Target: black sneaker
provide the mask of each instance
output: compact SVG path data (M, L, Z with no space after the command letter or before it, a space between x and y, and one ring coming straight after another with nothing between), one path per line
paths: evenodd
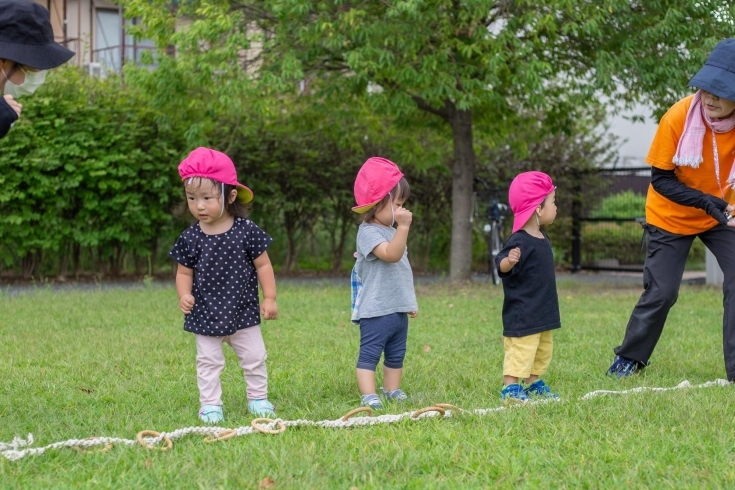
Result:
M607 375L614 376L621 378L629 377L639 372L643 369L644 365L636 361L617 355L614 359L613 363L607 371Z

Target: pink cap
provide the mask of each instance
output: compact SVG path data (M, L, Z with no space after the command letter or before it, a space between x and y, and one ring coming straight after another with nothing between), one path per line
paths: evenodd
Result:
M370 157L363 165L357 175L354 186L354 194L357 204L352 210L357 213L364 213L381 201L396 185L404 175L392 161L379 157Z
M238 198L242 203L247 203L253 200L253 192L248 188L238 182L235 167L231 159L224 153L204 147L199 147L192 151L181 163L178 168L179 174L183 180L193 177L199 177L208 178L225 184L237 186Z
M514 219L512 232L514 233L521 229L531 217L537 208L555 188L551 178L546 173L535 171L530 171L519 174L512 182L509 188L509 203L514 215Z

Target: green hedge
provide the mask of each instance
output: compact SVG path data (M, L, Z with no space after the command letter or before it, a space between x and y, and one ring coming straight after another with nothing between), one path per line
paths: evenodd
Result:
M134 256L138 264L148 264L157 253L159 240L170 241L177 232L169 211L181 192L176 166L184 151L183 130L157 124L158 113L144 94L124 85L118 77L102 79L85 76L77 69L66 67L52 73L48 81L33 98L24 99L23 115L6 138L0 140L0 183L4 190L0 195L0 265L20 270L26 277L82 268L119 273L126 255Z

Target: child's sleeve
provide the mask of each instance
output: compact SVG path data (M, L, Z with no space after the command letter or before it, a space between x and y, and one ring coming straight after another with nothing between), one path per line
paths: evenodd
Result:
M368 261L376 260L378 258L371 252L381 243L389 241L380 233L376 227L370 226L362 226L358 229L357 240L357 252L366 258L364 259Z
M188 232L190 230L187 230L179 236L173 248L169 251L169 256L177 262L185 267L192 269L194 268L197 262L198 258L196 254L196 248Z
M273 240L268 234L251 221L249 222L250 228L247 234L247 240L244 247L247 257L252 261L258 258L266 250Z
M495 258L495 264L498 270L499 277L504 278L509 277L518 271L523 262L524 258L523 250L521 250L521 256L519 262L509 271L505 273L500 271L500 262L509 255L510 250L520 246L519 240L517 240L516 235L513 234Z

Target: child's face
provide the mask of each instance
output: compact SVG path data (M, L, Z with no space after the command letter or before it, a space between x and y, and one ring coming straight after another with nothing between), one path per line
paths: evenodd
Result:
M402 208L404 203L405 203L405 199L403 199L399 196L395 197L385 205L381 208L375 212L374 219L380 223L386 226L392 226L394 218L395 210Z
M555 201L555 191L552 191L545 199L543 208L539 208L538 212L539 222L540 225L545 225L553 223L557 213L557 207Z
M185 188L189 210L193 216L201 222L209 224L213 224L217 222L222 218L229 216L227 212L222 212L222 191L221 186L214 184L208 180L194 177L189 184L189 180L185 180Z

